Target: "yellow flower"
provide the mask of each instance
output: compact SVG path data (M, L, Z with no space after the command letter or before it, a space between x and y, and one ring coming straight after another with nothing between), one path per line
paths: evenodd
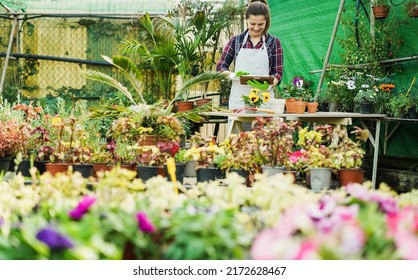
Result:
M253 89L249 95L249 99L250 99L252 103L256 103L259 99L259 97L254 91Z
M262 92L261 95L263 98L263 102L265 103L269 101L270 99L270 93L268 92Z
M250 95L257 95L258 97L259 93L259 89L255 88L252 88L250 92Z
M56 117L52 118L51 122L52 126L60 126L62 123L62 119L59 117Z

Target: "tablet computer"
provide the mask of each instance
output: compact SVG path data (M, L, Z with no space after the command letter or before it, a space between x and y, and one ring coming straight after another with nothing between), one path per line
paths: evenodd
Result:
M274 78L273 76L267 75L244 75L240 77L240 82L242 85L246 85L248 80L256 80L260 82L262 82L266 81L270 84L273 84Z

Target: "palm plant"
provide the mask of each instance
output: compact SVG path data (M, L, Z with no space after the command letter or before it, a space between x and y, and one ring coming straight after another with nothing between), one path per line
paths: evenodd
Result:
M151 20L149 14L145 14L139 21L140 26L145 30L145 37L142 41L134 40L126 40L122 41L122 53L126 55L131 55L132 59L138 59L138 70L145 71L151 70L156 75L158 88L164 99L168 100L172 98L175 83L174 76L178 74L178 67L179 61L178 52L175 45L175 39L174 34L170 28L159 18Z

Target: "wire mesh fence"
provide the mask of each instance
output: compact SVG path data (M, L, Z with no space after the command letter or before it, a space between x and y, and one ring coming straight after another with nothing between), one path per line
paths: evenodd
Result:
M106 73L123 82L123 77L103 59L102 55L110 56L121 54L121 40L139 39L141 35L141 30L138 23L138 18L126 19L85 18L71 17L62 18L50 17L20 18L15 34L11 34L13 20L2 17L0 21L0 46L1 70L2 72L8 48L10 37L13 38L6 74L6 78L2 90L2 96L12 102L22 97L40 98L48 96L61 96L70 95L77 98L96 98L115 94L115 90L107 85L89 80L82 74L81 70L90 69ZM150 70L145 75L143 88L151 99L158 99L157 93L155 78ZM193 98L199 96L202 90L207 91L200 86L193 88L189 96ZM209 91L213 93L218 90L219 84L215 83L210 86Z
M3 92L4 97L12 100L17 96L21 95L35 97L43 97L49 94L55 95L70 90L79 95L88 94L94 96L101 96L112 89L88 80L83 76L80 70L92 69L117 76L116 72L104 61L101 55L111 56L118 54L121 40L138 36L139 31L134 19L130 20L114 20L74 18L35 18L28 20L20 20L16 30L17 34L13 34L13 42L11 50L11 58L8 64ZM2 60L1 66L3 71L4 63L12 28L12 21L7 19L0 19L0 53Z

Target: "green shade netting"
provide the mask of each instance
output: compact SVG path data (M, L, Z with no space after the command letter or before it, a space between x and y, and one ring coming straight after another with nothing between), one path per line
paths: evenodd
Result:
M20 11L31 13L92 13L125 13L129 14L146 12L151 13L164 13L173 8L176 1L174 0L154 0L150 1L140 0L83 0L22 0L8 0L4 1L0 1L0 3L15 12Z

